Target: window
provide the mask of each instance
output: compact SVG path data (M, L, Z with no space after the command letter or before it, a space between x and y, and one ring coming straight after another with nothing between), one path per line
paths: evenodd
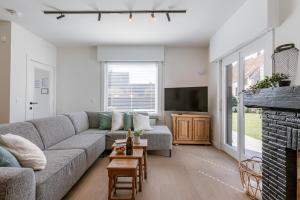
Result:
M159 112L159 71L158 63L154 62L136 63L138 62L116 62L114 63L110 62L106 63L105 70L105 91L104 108L106 111L110 111L115 110L124 112L128 111L143 112L147 112L153 114L158 114Z

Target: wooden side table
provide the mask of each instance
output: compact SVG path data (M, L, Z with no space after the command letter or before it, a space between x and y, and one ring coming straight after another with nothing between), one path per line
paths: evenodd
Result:
M142 187L143 171L142 167L143 165L143 161L142 163L144 153L142 152L145 150L141 149L133 149L133 155L126 155L125 151L123 154L116 154L118 153L114 150L109 156L110 161L112 161L114 159L134 159L138 160L138 165L139 175L138 173L139 181L139 191L142 191Z
M135 200L137 184L137 172L138 160L134 159L113 159L107 167L109 179L108 192L108 200L117 200L119 199L112 195L113 191L114 193L116 189L116 177L121 176L132 177L132 184L131 188L132 192L131 197L126 199L122 198L120 199L125 200Z
M147 179L147 154L148 140L146 139L141 139L140 142L140 144L133 144L133 148L136 149L141 149L145 150L143 151L144 161L143 165L144 167L144 178ZM115 142L112 146L114 148L116 146Z

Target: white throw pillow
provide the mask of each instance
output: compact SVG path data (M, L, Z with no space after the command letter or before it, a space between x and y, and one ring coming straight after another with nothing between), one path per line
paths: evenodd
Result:
M133 121L134 131L145 130L152 130L151 126L150 125L150 120L149 116L141 115L143 114L133 113Z
M111 130L114 131L119 130L124 128L124 113L113 111L112 114L112 126Z
M46 157L40 148L30 141L20 136L11 134L7 134L5 135L0 135L0 145L4 147L15 156L18 160L22 167L31 168L35 170L41 170L45 168L47 163Z

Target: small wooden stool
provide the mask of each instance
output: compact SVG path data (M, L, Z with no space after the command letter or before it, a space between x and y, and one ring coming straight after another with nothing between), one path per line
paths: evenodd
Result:
M144 170L144 178L147 179L147 154L148 140L146 139L141 139L140 142L140 144L133 144L133 149L143 149L144 151L143 150L144 160L143 158L144 163L143 164L144 168L143 172ZM112 146L113 148L117 146L117 145L115 142ZM171 155L171 150L170 152L170 157ZM126 140L125 141L126 143Z
M114 159L134 159L138 160L138 168L139 174L138 172L139 184L139 190L141 193L142 189L143 173L143 158L144 152L143 154L143 149L133 149L133 154L131 155L126 155L125 151L123 154L118 154L114 149L112 152L109 156L110 161Z
M134 159L113 159L110 163L107 168L108 170L109 181L108 188L108 200L120 200L118 199L127 200L135 200L135 196L137 191L137 174L138 160ZM119 176L132 177L132 187L123 189L131 189L132 193L131 198L126 199L122 198L117 199L119 198L112 196L112 193L116 191L117 177Z

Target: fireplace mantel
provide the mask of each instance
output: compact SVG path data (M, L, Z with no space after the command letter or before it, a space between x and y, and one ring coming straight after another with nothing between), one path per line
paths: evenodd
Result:
M252 108L263 108L262 117L262 136L263 150L262 154L263 164L263 200L296 200L297 192L297 153L300 149L300 86L293 87L287 87L263 89L255 92L244 92L244 106Z
M296 86L292 87L280 87L264 89L258 91L252 92L244 92L244 103L246 107L259 108L281 109L282 110L296 110L300 111L300 86Z

